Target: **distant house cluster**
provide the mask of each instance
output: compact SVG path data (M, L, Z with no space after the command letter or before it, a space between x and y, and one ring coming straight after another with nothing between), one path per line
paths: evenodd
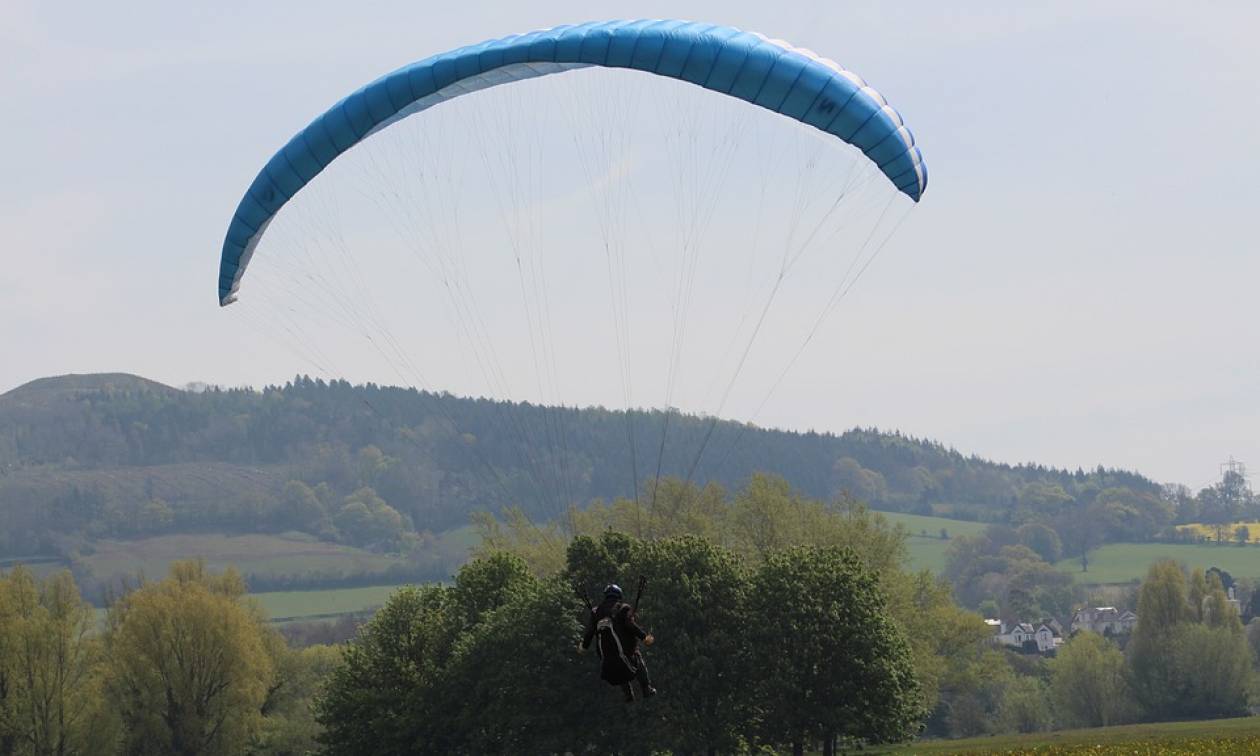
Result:
M1032 622L1021 621L1007 622L997 619L986 619L985 623L990 629L992 642L997 645L1014 649L1030 654L1053 655L1069 636L1084 631L1092 632L1108 637L1128 636L1137 624L1137 615L1131 611L1108 606L1082 608L1073 615L1067 633L1059 622L1053 618Z
M1122 611L1110 606L1102 607L1086 607L1076 612L1071 621L1070 628L1072 633L1085 630L1108 636L1129 635L1137 624L1137 616L1134 612L1127 610Z
M1036 624L1025 622L1006 623L996 619L985 619L986 624L991 628L993 641L999 645L1011 647L1027 653L1053 654L1064 641L1061 625L1054 619L1045 620Z

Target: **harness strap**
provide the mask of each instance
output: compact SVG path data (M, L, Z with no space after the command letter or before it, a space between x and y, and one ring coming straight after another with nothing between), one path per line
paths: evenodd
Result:
M612 617L606 617L599 620L596 626L598 632L603 636L605 630L609 634L616 645L618 656L628 669L637 669L637 666L630 661L625 655L623 646L614 626ZM601 658L605 658L602 641L597 647Z

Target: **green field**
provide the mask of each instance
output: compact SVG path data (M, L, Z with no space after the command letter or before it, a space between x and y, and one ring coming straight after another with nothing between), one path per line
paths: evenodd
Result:
M914 571L928 570L938 574L944 571L946 552L951 542L947 540L924 538L915 536L907 539L908 568Z
M305 621L332 620L341 615L368 612L381 606L401 585L376 586L300 591L285 591L254 593L249 597L257 602L270 621L278 623ZM107 610L98 607L95 611L98 624L103 627Z
M242 574L275 575L292 575L314 572L349 574L379 572L403 561L399 557L378 554L348 546L324 542L304 533L287 533L278 535L255 534L237 535L207 534L179 534L124 541L101 540L94 543L94 552L83 559L97 578L140 573L151 579L165 576L172 561L202 557L211 570L220 571L232 565Z
M993 736L958 740L931 740L914 743L885 753L987 754L991 753L1014 754L1036 753L1041 754L1079 753L1102 754L1167 754L1186 753L1209 754L1260 754L1260 716L1218 720L1132 725L1020 735Z
M920 536L925 530L928 537L939 540L939 534L942 529L946 530L949 536L966 535L976 535L982 533L988 525L984 523L896 512L877 512L891 522L903 525L912 536Z
M1260 578L1260 546L1144 543L1140 544L1108 544L1091 553L1089 572L1081 574L1079 560L1074 558L1062 560L1057 565L1060 570L1072 573L1078 582L1085 584L1120 584L1142 579L1153 562L1165 558L1170 558L1194 568L1220 567L1235 577ZM950 540L939 539L939 532L943 527L951 537L980 534L987 527L986 523L964 521L893 512L879 512L890 521L904 525L909 535L907 543L911 568L942 572Z
M272 621L280 622L303 619L310 620L333 617L337 615L367 611L381 606L391 594L400 587L395 585L306 591L283 591L251 594L251 598L257 601Z
M910 568L914 570L929 570L940 573L944 568L945 555L951 540L940 538L940 533L943 528L951 538L962 535L975 535L981 533L988 526L983 523L895 512L878 512L891 522L903 525L909 535L907 546Z
M1153 562L1165 558L1171 558L1192 568L1198 567L1205 569L1216 566L1230 573L1236 578L1260 578L1260 548L1253 546L1212 545L1208 544L1111 544L1101 547L1091 555L1089 571L1081 573L1079 559L1066 559L1058 563L1059 569L1073 574L1078 582L1088 584L1123 583L1142 579Z
M151 579L165 576L172 561L201 557L212 571L220 571L232 565L244 575L281 576L312 574L349 576L382 572L405 562L402 556L376 553L351 546L326 542L304 533L289 532L280 534L178 534L131 540L98 540L92 544L92 552L84 555L83 561L98 579L141 574ZM477 542L476 532L470 525L437 535L433 548L453 570L466 559L469 549Z

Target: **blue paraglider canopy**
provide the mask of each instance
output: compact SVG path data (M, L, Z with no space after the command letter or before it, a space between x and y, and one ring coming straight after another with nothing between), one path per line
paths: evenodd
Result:
M286 203L340 155L370 135L403 118L464 94L511 82L584 67L625 68L677 79L743 100L821 130L860 149L901 192L918 202L927 184L927 174L920 152L898 113L859 76L814 53L762 35L719 25L669 20L601 21L541 30L464 47L407 65L378 79L346 97L302 130L268 161L245 193L230 223L222 251L218 289L221 306L233 302L247 264L268 224Z

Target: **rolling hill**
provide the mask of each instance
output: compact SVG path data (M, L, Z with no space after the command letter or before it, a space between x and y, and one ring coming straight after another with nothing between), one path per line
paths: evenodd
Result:
M973 522L1008 522L1054 491L1060 508L1100 490L1129 490L1149 496L1160 487L1138 474L1099 467L1089 472L990 462L937 443L879 429L855 429L839 434L780 430L672 412L541 406L298 377L281 387L185 391L125 373L42 378L0 395L0 557L53 556L85 563L98 542L126 543L179 534L232 536L300 532L319 540L378 553L416 552L416 534L444 532L467 524L470 513L517 505L539 520L559 517L568 505L645 494L659 464L660 474L736 489L755 472L775 472L808 496L828 500L846 491L879 510ZM907 522L924 566L938 567L946 545L939 529L962 535L981 526L955 527L925 519Z

